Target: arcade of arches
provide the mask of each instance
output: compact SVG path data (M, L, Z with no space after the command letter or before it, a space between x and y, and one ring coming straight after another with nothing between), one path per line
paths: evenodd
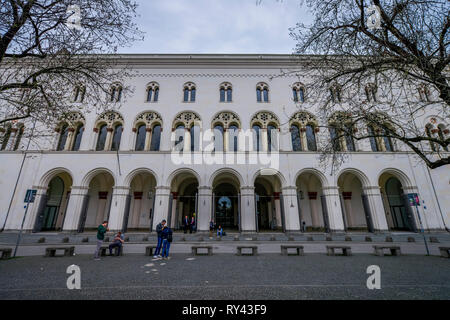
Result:
M329 186L319 172L312 169L300 172L296 179L296 185L292 194L287 194L287 189L278 175L256 175L251 186L242 185L242 178L235 172L226 170L218 173L211 178L211 186L201 186L197 172L187 170L176 173L171 179L170 187L159 187L155 176L150 170L142 169L131 175L127 187L116 186L113 174L106 170L99 170L86 178L86 187L75 187L70 173L63 171L59 171L49 178L37 197L39 204L34 214L33 231L93 231L104 220L114 221L109 225L112 230L143 232L153 231L157 223L164 218L175 231L181 229L183 217L194 218L198 223L198 231L207 231L211 219L226 230L248 232L282 231L327 232L339 230L370 232L381 230L418 231L417 216L409 203L407 194L417 189L405 185L404 178L392 172L385 172L380 175L377 186L368 186L367 178L358 172L349 170L343 172L337 178L336 186Z

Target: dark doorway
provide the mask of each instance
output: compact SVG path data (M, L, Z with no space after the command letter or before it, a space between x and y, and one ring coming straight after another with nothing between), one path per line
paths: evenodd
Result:
M228 183L222 183L217 186L214 191L214 195L215 201L214 205L215 213L215 217L216 227L221 226L225 229L238 229L239 225L238 210L238 194L234 186Z

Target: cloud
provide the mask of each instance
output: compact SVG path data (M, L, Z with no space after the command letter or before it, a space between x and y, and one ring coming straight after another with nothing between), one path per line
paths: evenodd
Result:
M140 17L138 21L140 29L146 32L145 41L137 42L132 48L122 48L119 52L126 53L288 53L292 53L295 44L294 40L290 37L288 28L293 27L298 22L309 17L306 9L300 6L299 0L286 0L279 2L272 0L265 0L262 5L257 5L255 0L182 0L150 1L138 0Z

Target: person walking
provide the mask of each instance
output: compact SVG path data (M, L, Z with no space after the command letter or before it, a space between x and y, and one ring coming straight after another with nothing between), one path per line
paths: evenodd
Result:
M157 236L157 245L153 258L162 258L161 254L160 256L162 245L162 232L166 223L166 220L162 220L162 222L158 224L156 228Z
M99 255L100 249L104 241L105 233L110 230L107 228L108 222L109 221L105 221L100 225L98 226L97 233L97 238L96 249L94 255L94 260L100 260Z
M185 235L187 232L188 227L189 229L190 222L188 216L186 215L183 220L183 227Z
M112 249L117 247L118 249L117 256L120 256L124 242L124 237L122 233L123 232L118 232L114 238L113 243L112 242L109 246L109 253L111 257L112 255Z
M209 237L212 238L215 227L215 225L214 220L212 220L210 221L209 230Z
M168 226L164 226L162 233L162 242L163 240L162 249L162 259L169 259L169 252L171 243L173 239L173 234L172 230Z

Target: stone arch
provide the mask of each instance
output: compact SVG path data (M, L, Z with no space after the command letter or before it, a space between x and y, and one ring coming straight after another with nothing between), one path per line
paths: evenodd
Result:
M73 182L74 180L73 175L71 171L69 169L62 167L57 167L59 168L55 168L48 171L41 177L39 184L39 186L47 186L51 180L59 174L64 173L68 174L72 180Z
M211 128L214 128L215 125L219 123L223 125L224 129L226 129L230 126L234 124L235 126L236 124L238 128L242 128L242 124L238 115L235 113L231 111L220 111L222 112L218 112L215 116L214 115L211 121Z
M117 178L113 172L110 169L106 168L97 168L88 172L83 178L81 184L82 187L86 187L88 188L90 183L95 176L101 173L107 173L111 175L113 179L115 184L117 183Z
M291 117L289 122L290 126L295 124L300 126L301 128L305 127L309 124L311 124L315 127L317 128L318 126L318 122L316 117L311 113L307 111L301 111L294 113Z
M254 124L259 124L263 129L272 124L275 125L276 128L280 128L280 122L277 116L273 112L269 111L259 111L252 116L250 123L250 128L252 128Z
M283 174L279 171L271 168L266 168L268 169L261 169L256 172L253 176L252 181L252 185L254 185L257 178L260 177L277 177L280 183L280 189L287 187L287 182Z
M222 174L227 173L229 173L235 177L233 178L236 178L239 183L239 184L241 187L245 185L244 183L244 179L243 179L241 174L236 170L231 168L223 168L216 170L210 177L208 184L209 186L213 187L214 182L216 178Z
M386 168L381 171L380 172L377 177L377 183L378 183L382 175L386 173L390 174L397 178L401 183L403 188L413 188L414 186L411 181L409 177L402 171L398 169L394 168Z
M346 169L342 169L336 176L336 181L339 180L339 179L343 174L350 173L356 176L360 181L363 187L367 187L371 186L370 180L368 179L367 175L362 172L361 170L354 168L344 168Z
M201 129L202 125L202 122L200 117L196 112L192 111L183 111L179 113L175 116L175 117L172 124L172 130L175 130L177 126L181 125L182 124L185 128L189 128L194 125L198 125Z
M322 187L327 187L330 185L327 178L326 177L322 172L314 168L304 168L297 172L297 173L294 178L293 184L291 185L296 185L296 183L298 179L301 175L305 173L309 173L313 174L318 178L322 185Z
M133 128L137 128L138 125L144 124L148 127L146 128L151 128L156 124L163 126L163 123L162 118L160 114L154 111L145 111L141 113L136 117L136 118L133 125Z
M143 173L147 173L151 175L155 178L157 186L159 182L159 178L157 174L157 173L152 170L148 168L138 168L136 169L135 169L128 174L124 180L124 186L129 186L135 177L139 174Z
M98 129L101 125L106 124L108 128L112 128L115 125L119 123L123 125L124 125L124 121L123 117L119 112L111 110L107 111L106 111L100 115L97 119L95 123L95 128Z
M174 178L177 176L182 173L189 173L195 176L199 184L201 184L201 179L199 174L194 170L190 168L180 168L171 172L167 179L166 180L166 186L171 186Z

